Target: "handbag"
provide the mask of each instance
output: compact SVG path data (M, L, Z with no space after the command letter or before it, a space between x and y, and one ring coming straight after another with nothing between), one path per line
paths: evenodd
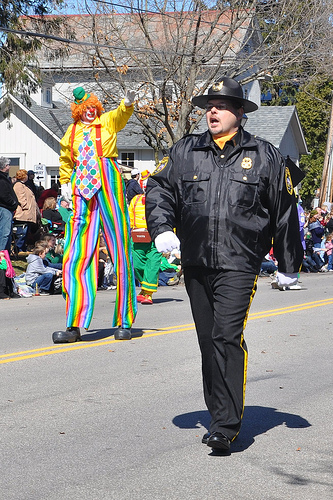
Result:
M151 242L151 238L149 233L147 229L143 228L136 229L136 228L131 230L131 237L134 243L146 243Z

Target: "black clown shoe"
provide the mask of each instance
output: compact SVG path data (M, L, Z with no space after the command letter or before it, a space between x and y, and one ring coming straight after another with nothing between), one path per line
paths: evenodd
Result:
M114 336L115 340L131 340L131 329L129 328L122 328L120 325L115 331Z
M72 343L81 340L80 332L80 328L78 327L69 327L64 331L59 331L53 332L52 337L53 342L56 343Z

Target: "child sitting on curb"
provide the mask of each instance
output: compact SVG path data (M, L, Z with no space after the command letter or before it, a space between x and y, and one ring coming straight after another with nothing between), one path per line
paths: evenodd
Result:
M44 245L38 244L32 249L32 254L28 255L27 260L28 264L25 277L27 285L31 286L35 290L37 285L41 295L48 295L53 292L53 286L52 288L54 278L61 275L61 271L48 266L46 267L44 266L43 259L45 259L46 250Z

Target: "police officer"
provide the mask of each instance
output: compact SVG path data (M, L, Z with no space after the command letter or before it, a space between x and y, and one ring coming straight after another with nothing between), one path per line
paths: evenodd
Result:
M250 305L255 293L257 278L264 255L269 251L273 240L274 254L278 261L279 270L277 277L280 286L289 286L297 282L297 273L302 262L303 252L299 236L298 217L290 172L278 150L269 143L244 131L241 125L242 116L257 109L256 104L244 98L241 86L233 79L225 77L210 88L207 95L195 96L191 103L206 110L208 130L200 135L189 135L180 140L171 148L169 158L162 161L148 181L146 203L147 226L158 251L165 252L181 246L185 284L189 296L202 356L203 385L205 401L211 416L210 428L203 438L203 442L212 448L226 452L239 432L243 415L247 364L247 350L243 335Z

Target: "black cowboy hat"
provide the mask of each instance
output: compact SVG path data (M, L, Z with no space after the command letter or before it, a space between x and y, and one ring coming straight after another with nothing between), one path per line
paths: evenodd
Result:
M201 108L205 108L208 101L213 99L220 98L226 99L238 102L243 106L245 114L246 113L252 112L258 109L258 105L253 102L244 98L242 88L240 84L236 80L227 77L223 77L220 81L213 84L208 90L208 94L197 96L192 98L192 104Z

